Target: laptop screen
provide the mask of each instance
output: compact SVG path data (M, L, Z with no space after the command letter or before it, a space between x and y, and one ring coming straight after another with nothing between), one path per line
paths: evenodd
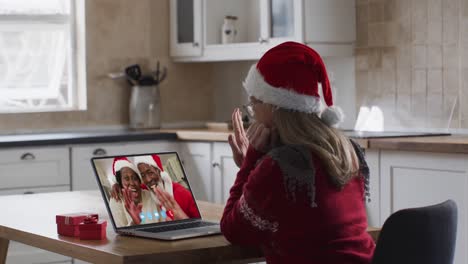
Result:
M184 170L179 158L176 152L150 154L93 158L92 161L99 185L111 218L117 228L136 226L195 218L200 218L200 214Z

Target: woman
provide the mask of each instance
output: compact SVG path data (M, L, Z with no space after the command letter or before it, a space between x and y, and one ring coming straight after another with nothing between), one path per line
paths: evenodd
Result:
M341 110L333 105L331 90L323 60L314 50L300 43L287 42L270 49L248 73L244 86L250 97L252 108L256 121L246 133L243 128L239 109L234 110L233 117L235 137L230 136L229 140L236 162L240 167L221 221L221 231L231 243L262 246L268 263L370 263L376 245L366 231L367 223L364 200L367 193L368 170L359 147L345 137L335 128L343 117ZM321 111L318 82L322 87L324 100L329 107Z
M117 183L121 189L121 196L119 201L113 198L110 199L110 209L112 210L115 222L118 227L159 222L164 220L159 209L160 208L150 191L141 188L141 179L138 171L134 165L125 157L114 158L113 167L113 172L116 178Z

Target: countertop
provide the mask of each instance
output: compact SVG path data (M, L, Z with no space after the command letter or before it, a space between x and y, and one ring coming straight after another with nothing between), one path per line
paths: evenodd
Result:
M55 133L22 134L16 135L0 135L0 148L15 147L42 146L79 144L98 143L109 143L127 141L160 140L204 141L215 142L226 142L231 130L219 128L217 129L198 128L196 129L159 129L137 131L133 130L115 130L91 132ZM446 153L459 153L468 154L468 135L452 135L450 136L412 137L385 138L383 139L355 139L363 148L374 149L409 151L435 152Z

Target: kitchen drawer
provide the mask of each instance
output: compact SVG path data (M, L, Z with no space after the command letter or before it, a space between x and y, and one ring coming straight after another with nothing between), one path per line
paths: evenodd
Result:
M53 148L16 148L0 150L0 180L1 182L0 189L8 189L28 187L57 186L70 184L69 157L69 147L55 147Z
M178 143L174 141L164 141L133 142L121 142L110 144L95 144L89 145L73 146L71 150L72 170L72 190L97 190L98 188L97 184L90 160L94 157L107 156L126 155L148 153L155 152L178 151Z
M7 264L38 263L71 263L71 258L33 247L14 241L10 241L6 262ZM38 188L25 188L13 190L6 190L0 191L0 195L13 195L29 193L43 193L50 192L67 191L70 189L69 185L65 186L57 186Z

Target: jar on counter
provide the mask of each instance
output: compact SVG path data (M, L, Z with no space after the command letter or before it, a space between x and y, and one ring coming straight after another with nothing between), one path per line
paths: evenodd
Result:
M237 17L235 16L225 16L223 25L222 26L222 44L226 44L233 43L236 41L237 31L237 24L236 26Z

